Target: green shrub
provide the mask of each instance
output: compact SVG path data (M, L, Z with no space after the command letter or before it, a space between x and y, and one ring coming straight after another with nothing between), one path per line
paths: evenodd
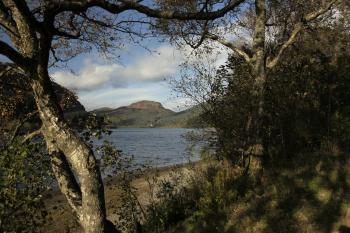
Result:
M17 141L1 149L0 150L0 232L39 232L40 225L45 221L46 212L43 207L43 193L48 190L52 179L50 172L50 162L48 157L44 150L42 143L35 143L25 144Z
M226 162L216 162L201 169L195 168L189 172L179 173L173 173L169 179L156 180L154 189L155 198L151 203L148 209L145 226L146 232L177 232L184 226L196 229L195 232L222 232L228 219L227 215L229 206L241 197L246 195L251 187L253 187L254 181L250 175L242 175L242 170L232 166Z

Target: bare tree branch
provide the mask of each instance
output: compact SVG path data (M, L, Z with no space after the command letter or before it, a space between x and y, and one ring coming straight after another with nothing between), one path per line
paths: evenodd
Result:
M34 131L30 133L29 133L26 135L24 137L22 141L22 143L24 143L36 136L41 134L41 129L39 129Z
M56 28L52 28L51 31L52 35L56 35L62 37L70 39L79 39L79 38L81 35L81 31L77 31L75 34L71 34L67 32L63 31L60 30Z
M67 11L78 12L85 12L88 8L93 7L99 7L111 13L116 14L117 14L129 9L131 8L123 4L114 4L108 1L104 0L65 0L63 1L50 1L47 6L45 13L45 19L51 21L53 21L54 17L60 13L63 12Z
M208 22L210 21L206 20L202 28L202 32L199 40L196 44L191 43L191 42L186 40L186 36L184 35L182 36L186 44L190 46L191 48L196 49L201 46L205 39L206 39L206 35L208 34Z
M285 50L296 41L297 36L302 29L303 28L303 24L301 23L297 23L294 28L288 40L282 45L277 53L277 55L271 60L270 56L269 58L268 56L267 61L266 67L270 69L276 66L280 59L280 58Z
M305 16L304 16L300 22L296 23L287 41L282 45L278 51L276 56L274 58L268 57L267 60L267 69L271 69L277 65L284 51L296 41L298 35L307 23L308 23L316 19L327 12L332 8L334 4L335 4L340 1L338 0L332 0L326 4L319 9L313 12L309 13Z
M207 34L206 37L207 38L214 40L225 46L229 48L234 52L236 53L243 58L244 58L247 63L251 65L251 58L246 52L239 48L233 43L219 37L215 35L209 34Z
M307 23L315 19L324 14L332 8L335 3L340 2L340 0L331 0L319 9L306 15L303 20L303 21Z
M23 17L23 18L28 25L33 28L33 27L37 27L38 30L41 27L39 23L30 10L27 5L25 1L8 0L6 1L10 1L17 9Z
M118 0L131 9L135 10L146 15L150 17L166 19L189 20L195 19L196 20L213 20L222 17L229 12L237 8L242 3L246 0L233 0L229 2L229 4L218 10L210 12L205 12L201 11L197 12L182 12L171 10L158 10L150 8L144 5L140 4L136 1L124 0Z
M19 120L19 122L15 127L12 133L12 135L9 140L9 143L12 143L17 135L18 135L20 129L26 121L27 121L31 118L35 116L37 113L38 115L38 111L34 111L28 114L23 118Z
M210 12L205 12L201 11L197 12L183 12L172 10L167 10L153 9L145 5L139 4L140 1L122 0L118 0L119 4L114 4L108 1L104 0L87 0L83 1L75 0L70 1L66 0L67 1L52 1L49 5L47 9L47 16L54 17L58 14L65 11L86 11L90 7L99 7L111 13L116 14L120 13L126 10L135 10L150 17L166 19L191 20L191 19L204 20L213 20L219 18L223 16L232 10L237 8L237 7L246 0L233 0L229 2L229 4L218 10Z
M4 55L5 56L15 63L20 66L22 66L30 64L30 59L28 58L23 57L22 55L9 45L3 41L0 41L0 54Z
M17 33L18 33L15 22L13 20L8 13L5 6L4 6L2 2L0 2L0 24L10 35L15 36L15 35L18 36Z

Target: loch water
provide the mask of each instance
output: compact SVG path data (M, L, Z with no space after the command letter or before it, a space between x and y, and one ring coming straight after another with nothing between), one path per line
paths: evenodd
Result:
M193 129L179 128L119 128L117 129L111 129L111 134L105 138L124 153L128 155L133 155L135 164L142 164L154 167L164 167L187 163L190 161L195 161L199 160L200 154L200 146L197 146L189 152L188 149L191 144L185 137L186 134L197 130Z

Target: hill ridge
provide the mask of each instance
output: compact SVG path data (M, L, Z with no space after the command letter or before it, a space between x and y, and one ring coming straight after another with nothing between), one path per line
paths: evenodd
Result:
M141 100L126 106L119 107L114 109L106 108L101 108L91 111L100 116L105 116L111 128L112 127L157 127L176 128L174 127L184 128L193 127L194 118L198 118L197 107L195 112L194 107L180 112L176 112L166 108L159 102L150 100Z
M173 110L167 109L160 103L160 102L148 100L142 100L133 103L125 107L136 109L154 110L166 110L171 111Z

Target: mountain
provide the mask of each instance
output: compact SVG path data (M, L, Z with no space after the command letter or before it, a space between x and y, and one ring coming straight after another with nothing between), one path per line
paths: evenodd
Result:
M193 112L193 109L186 110L181 112L175 112L171 110L164 108L161 103L147 100L143 100L132 104L128 106L125 106L114 109L102 108L92 111L99 116L105 116L111 127L191 127L194 126L190 124L192 118L195 118L197 110Z
M128 106L128 108L135 109L141 109L151 111L162 111L164 110L172 112L173 111L164 108L161 103L153 101L150 101L144 100L132 104Z

